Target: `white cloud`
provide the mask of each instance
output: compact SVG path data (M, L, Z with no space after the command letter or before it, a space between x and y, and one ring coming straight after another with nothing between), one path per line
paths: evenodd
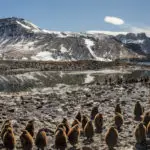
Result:
M92 31L88 31L85 33L92 34L103 34L117 36L115 35L121 34L125 35L129 32L118 31L114 32L116 31L100 31L92 30L94 31L90 30Z
M106 16L104 19L105 22L115 25L123 25L124 24L124 20L121 19L121 18L110 16Z
M145 25L140 27L136 26L134 26L130 24L125 23L124 20L121 19L121 18L109 16L106 16L104 19L105 22L110 23L116 25L121 25L123 26L118 26L118 31L114 31L106 30L107 31L101 30L91 30L86 32L86 33L91 34L103 34L117 36L115 35L121 34L126 35L128 33L136 33L134 34L140 33L144 33L148 36L150 37L150 26L145 26Z

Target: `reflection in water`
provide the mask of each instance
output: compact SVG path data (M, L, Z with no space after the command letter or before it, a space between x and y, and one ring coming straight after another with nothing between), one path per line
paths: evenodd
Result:
M137 64L150 66L150 62L138 62Z
M112 69L104 69L100 70L89 70L83 71L85 70L81 71L77 71L65 72L65 74L75 75L80 74L123 74L132 73L130 71L119 69L118 70Z
M91 76L91 74L87 74L87 77L86 75L84 83L87 84L92 82L93 80L94 82L94 76Z
M79 85L93 83L93 82L96 83L101 84L99 83L104 83L106 77L107 78L111 77L112 83L115 82L118 77L120 78L121 77L125 82L125 80L139 79L144 76L150 76L150 70L124 70L119 70L113 69L115 70L105 69L104 69L102 70L94 71L96 70L75 72L74 71L70 72L64 72L66 71L58 72L53 72L49 71L43 72L33 72L22 74L10 76L0 76L0 91L8 91L10 92L15 91L13 92L20 91L25 91L30 90L36 88L40 88L55 87L59 84L70 85Z

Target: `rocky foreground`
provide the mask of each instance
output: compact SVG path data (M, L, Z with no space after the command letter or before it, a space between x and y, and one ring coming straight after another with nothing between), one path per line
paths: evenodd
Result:
M136 126L139 122L134 120L133 110L135 105L136 101L140 101L146 111L150 108L150 88L149 83L145 84L140 82L136 83L128 83L118 84L116 83L112 85L101 82L99 83L94 81L88 84L74 85L70 85L60 84L56 87L50 88L32 90L32 92L5 93L1 93L0 98L0 112L1 116L0 121L0 125L2 125L2 121L6 119L12 119L14 130L16 136L17 142L17 150L20 150L21 148L19 137L21 133L21 129L24 129L27 122L31 119L35 119L35 132L37 133L40 128L47 128L48 144L48 149L54 149L54 132L58 123L62 121L63 117L67 117L71 123L79 110L84 114L90 115L91 110L94 105L99 105L99 110L104 116L104 128L102 134L95 133L94 137L94 141L90 143L85 142L85 138L82 134L80 137L80 141L76 149L91 150L106 150L108 149L105 143L104 138L106 132L109 127L114 124L113 118L114 114L114 110L117 103L120 103L123 112L124 120L124 125L122 126L122 130L119 134L119 141L117 145L116 150L130 150L134 149L135 142L134 131ZM4 149L1 140L0 149ZM72 149L70 144L68 142L68 149Z

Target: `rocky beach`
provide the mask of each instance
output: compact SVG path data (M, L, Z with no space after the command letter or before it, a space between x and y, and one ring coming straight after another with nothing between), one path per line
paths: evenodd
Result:
M2 86L6 87L5 90L2 90L0 96L0 101L1 125L4 120L11 118L17 142L17 149L20 150L21 146L19 137L22 129L24 129L28 121L33 119L35 122L35 133L37 133L40 128L45 128L48 139L48 149L55 149L54 142L55 138L54 133L57 125L61 122L64 117L68 118L71 125L78 111L81 111L81 113L90 116L91 111L94 106L99 106L99 112L103 114L104 118L104 126L101 134L95 133L94 137L92 142L86 142L85 138L82 133L76 149L90 150L106 150L108 149L104 139L107 129L114 124L113 118L115 114L115 106L119 103L123 111L124 123L119 134L119 140L115 150L130 150L134 149L135 143L134 131L139 121L135 121L133 112L136 101L140 101L145 110L149 110L150 106L150 82L142 82L141 78L150 76L150 71L148 68L140 67L132 67L126 68L121 67L111 68L107 68L98 70L78 71L44 71L26 72L22 74L8 75L1 75L1 80ZM28 86L26 88L18 91L12 91L13 87L9 89L8 81L10 85L15 85L15 88ZM71 150L72 146L68 143L67 149ZM4 149L1 141L1 149ZM122 83L117 82L122 79ZM31 84L26 85L27 82Z

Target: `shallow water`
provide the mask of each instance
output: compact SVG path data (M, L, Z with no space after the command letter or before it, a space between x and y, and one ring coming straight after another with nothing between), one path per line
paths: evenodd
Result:
M55 87L59 84L72 85L79 85L95 83L103 83L105 82L105 78L109 78L111 77L113 82L114 81L119 77L123 79L128 79L135 78L139 79L144 76L150 76L150 70L143 69L139 68L131 68L127 69L120 68L116 69L104 69L100 70L74 71L63 71L59 72L55 71L38 71L25 73L21 74L11 75L1 75L0 78L0 90L1 92L5 91L6 92L29 91L35 88L40 88Z
M138 62L137 64L150 66L150 62Z
M116 70L118 69L109 69L105 68L107 69L95 70L90 70L82 71L78 71L64 72L66 74L120 74L118 73L122 74L131 73L131 72L126 70L120 69Z

